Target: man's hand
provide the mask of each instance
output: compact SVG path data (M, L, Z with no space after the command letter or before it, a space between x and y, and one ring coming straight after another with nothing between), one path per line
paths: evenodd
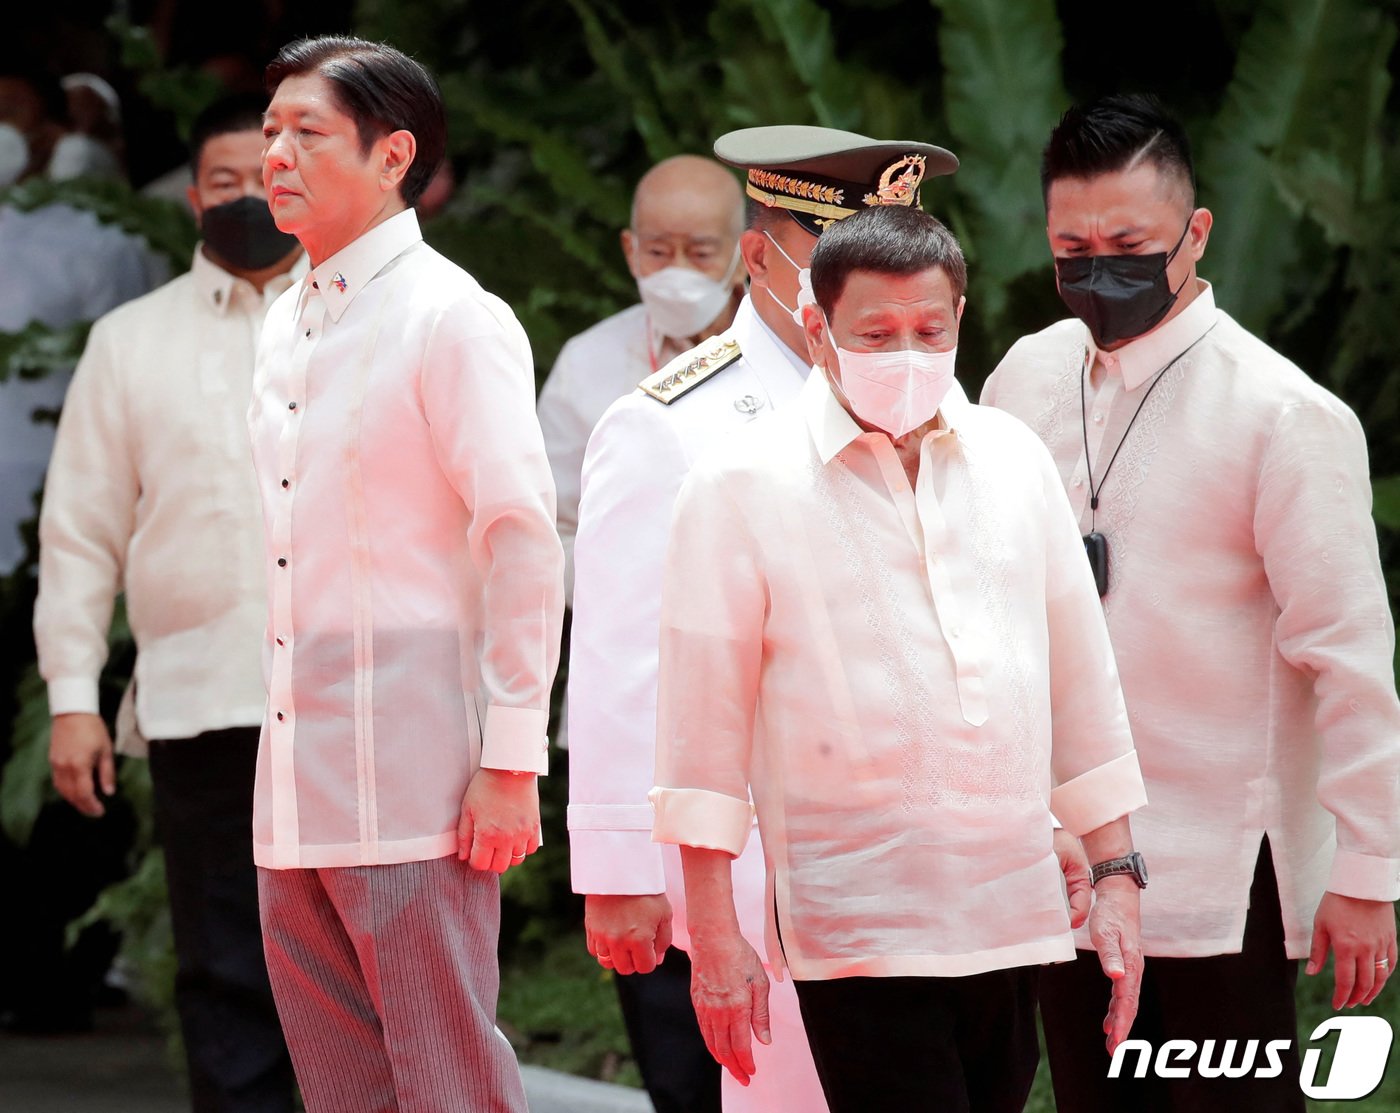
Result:
M1089 934L1104 973L1113 981L1110 1003L1103 1027L1108 1052L1112 1054L1129 1033L1138 1010L1143 967L1140 938L1140 895L1135 881L1125 876L1115 876L1102 879L1096 889L1093 909L1089 918Z
M1084 924L1089 915L1092 903L1093 889L1089 864L1079 839L1061 827L1054 830L1053 846L1065 879L1072 928L1077 928Z
M764 1045L772 1043L768 1006L769 980L758 955L737 930L699 938L692 929L692 975L691 994L701 1032L713 1057L746 1087L755 1072L750 1031Z
M101 817L106 809L96 795L95 783L107 797L115 793L116 781L113 744L104 722L99 715L85 713L72 713L55 716L52 721L49 761L55 788L71 804L86 816Z
M466 859L473 869L503 873L513 865L518 865L540 846L540 827L537 785L535 774L516 775L508 771L481 768L471 780L464 796L458 830L458 859Z
M672 943L672 909L665 894L645 895L619 895L587 894L585 900L585 928L588 952L605 968L614 968L618 974L651 973Z
M1311 948L1306 970L1309 976L1322 971L1329 949L1335 954L1335 986L1332 1002L1333 1010L1369 1004L1377 997L1397 963L1396 922L1394 908L1390 902L1358 899L1327 892L1323 896L1315 916Z

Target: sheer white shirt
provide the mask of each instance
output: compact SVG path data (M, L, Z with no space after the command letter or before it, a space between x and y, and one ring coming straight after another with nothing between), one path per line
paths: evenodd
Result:
M256 863L273 869L424 861L454 853L463 792L478 766L545 772L547 717L562 617L562 553L554 528L554 492L537 419L529 344L510 308L422 241L415 214L409 209L380 224L324 262L271 309L262 340L249 420L264 511L269 604L266 664L269 698L255 790L254 835Z
M266 700L259 655L266 614L260 509L248 443L246 419L257 339L269 305L308 269L302 259L290 274L272 278L261 293L196 252L189 272L97 321L66 395L48 473L40 525L40 572L34 622L41 674L47 681L51 714L99 712L98 681L108 653L107 636L116 596L123 591L138 652L134 673L138 733L118 736L119 749L140 755L146 738L187 738L207 731L260 724Z
M1133 821L1134 838L1152 873L1141 907L1146 953L1183 958L1237 952L1242 943L1250 886L1261 840L1267 833L1279 884L1288 955L1308 954L1312 918L1324 888L1355 898L1400 899L1400 712L1393 676L1393 630L1371 516L1366 440L1349 408L1217 308L1204 282L1195 300L1167 324L1111 353L1096 351L1080 321L1069 319L1017 342L987 382L981 399L1023 418L1048 446L1083 532L1093 525L1108 538L1110 579L1104 606L1151 803ZM1084 430L1101 505L1090 511ZM1086 356L1102 377L1086 375L1084 410L1079 392ZM1121 440L1122 449L1105 482L1103 472Z
M913 488L888 436L861 431L815 371L796 405L726 439L693 466L677 501L666 565L661 626L655 839L739 853L749 832L752 794L768 864L768 960L800 980L854 976L953 976L1074 957L1052 834L1051 809L1069 831L1081 835L1141 807L1143 791L1109 642L1078 534L1049 456L1028 430L1002 413L969 405L956 387L940 409L941 427L925 435Z

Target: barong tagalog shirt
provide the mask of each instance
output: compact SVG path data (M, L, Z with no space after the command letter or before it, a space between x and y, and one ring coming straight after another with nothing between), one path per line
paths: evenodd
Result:
M144 756L146 739L181 739L224 728L252 726L262 722L266 698L258 654L267 614L259 497L253 475L246 420L256 344L269 304L307 270L304 258L287 274L272 277L262 292L211 262L197 248L190 272L113 311L95 324L66 396L48 475L40 524L41 554L34 630L51 713L99 713L99 677L108 655L108 634L115 597L124 590L128 619L139 650L134 671L136 731L118 731L120 751Z
M554 492L534 407L533 372L527 339L508 306L423 242L411 209L379 225L324 262L273 306L264 330L249 420L266 527L269 616L266 662L269 700L258 764L254 819L255 861L272 869L423 861L455 852L462 797L477 767L546 772L546 723L562 618L562 552L554 528Z
M1133 819L1133 837L1152 873L1142 903L1143 947L1149 956L1198 957L1240 951L1257 855L1267 833L1277 875L1289 958L1308 955L1314 913L1324 889L1349 897L1389 901L1400 898L1400 709L1392 670L1394 634L1370 511L1371 489L1364 432L1347 406L1217 308L1208 283L1172 321L1112 352L1098 352L1080 321L1068 319L1017 342L988 380L981 399L1026 420L1050 449L1082 530L1094 526L1108 538L1109 589L1103 603L1151 803ZM1085 450L1086 432L1100 506L1091 520ZM1104 481L1103 472L1121 440L1121 453Z
M752 796L769 865L767 957L799 980L855 976L955 976L1073 958L1073 945L1052 834L1052 812L1071 833L1084 834L1139 808L1145 799L1112 655L1083 547L1050 458L1028 429L1003 414L969 405L956 386L940 410L941 427L925 435L914 488L887 436L860 430L815 370L795 407L744 428L698 462L678 497L665 573L661 637L655 839L738 854L749 834Z

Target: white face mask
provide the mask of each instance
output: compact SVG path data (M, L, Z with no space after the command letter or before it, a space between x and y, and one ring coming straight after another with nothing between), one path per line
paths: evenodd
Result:
M732 294L734 273L739 263L739 252L736 244L735 258L725 279L719 282L690 267L673 265L637 280L639 294L654 327L667 337L680 340L692 337L714 322L724 308Z
M789 307L774 294L770 288L764 287L772 299L790 315L799 328L804 327L803 310L806 306L817 304L812 289L810 268L798 266L771 234L765 230L764 234L783 257L797 272L798 287L797 304L795 308Z
M858 418L898 439L932 419L955 381L956 348L940 353L911 350L871 352L852 352L835 345L840 371L840 389Z

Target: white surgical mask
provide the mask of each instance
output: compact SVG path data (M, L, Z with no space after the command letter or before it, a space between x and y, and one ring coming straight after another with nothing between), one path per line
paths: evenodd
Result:
M772 299L790 315L799 328L804 327L803 310L806 306L817 304L812 289L810 268L798 266L771 234L765 230L764 234L783 257L797 272L798 287L797 304L795 308L788 306L775 295L769 287L764 287Z
M932 419L955 381L956 348L939 353L913 350L853 352L835 345L840 371L840 388L857 417L898 439Z
M739 263L739 252L736 244L735 257L724 280L719 282L690 267L673 265L636 280L639 294L654 327L666 336L675 339L684 339L694 336L713 322L724 308L732 294L734 273Z

